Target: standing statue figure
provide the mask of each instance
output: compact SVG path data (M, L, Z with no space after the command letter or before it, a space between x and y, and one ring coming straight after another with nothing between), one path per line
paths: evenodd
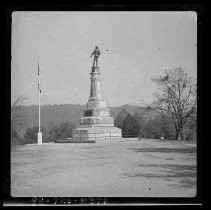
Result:
M93 67L97 67L98 63L98 58L100 54L100 49L99 51L98 46L96 46L94 51L92 52L91 57L94 55L93 66Z

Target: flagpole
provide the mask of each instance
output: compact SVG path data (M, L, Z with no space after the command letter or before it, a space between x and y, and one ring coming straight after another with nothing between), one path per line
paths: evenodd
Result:
M38 90L39 100L39 134L40 132L40 89ZM40 76L38 76L39 78L39 89L40 87Z
M41 145L42 143L42 134L40 128L40 120L41 116L40 111L40 97L41 93L40 84L40 70L39 59L39 55L38 57L38 96L39 102L38 106L39 112L39 129L37 137L38 139L38 145Z

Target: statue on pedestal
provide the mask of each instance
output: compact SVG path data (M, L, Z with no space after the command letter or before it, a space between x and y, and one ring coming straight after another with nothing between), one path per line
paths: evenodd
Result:
M92 53L90 57L92 57L94 54L93 65L93 69L95 66L96 68L98 64L98 60L100 53L100 49L99 51L98 46L96 46L94 51Z
M92 70L90 79L91 81L90 92L90 96L87 103L83 116L80 120L80 127L73 130L73 137L74 141L87 143L88 142L94 142L97 140L120 139L122 136L122 130L114 126L114 120L110 113L110 109L106 105L102 98L101 91L101 74L99 71L98 60L100 53L100 51L96 45L94 52L92 52L91 57L94 55Z

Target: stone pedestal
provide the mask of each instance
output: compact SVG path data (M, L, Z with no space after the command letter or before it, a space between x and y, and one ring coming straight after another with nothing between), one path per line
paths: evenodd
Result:
M121 129L114 127L114 121L113 117L110 116L110 111L108 107L106 105L102 98L101 91L101 82L102 76L100 72L99 71L99 67L92 67L92 72L89 74L91 75L90 80L91 80L90 95L88 102L84 111L83 116L80 120L80 127L74 130L73 133L73 140L82 141L92 140L98 141L96 140L114 139L118 139L122 137L122 134Z
M42 134L43 133L39 132L37 134L38 145L42 145Z

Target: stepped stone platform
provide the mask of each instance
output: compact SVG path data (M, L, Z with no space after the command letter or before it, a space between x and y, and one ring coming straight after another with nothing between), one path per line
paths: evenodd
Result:
M74 130L73 135L73 139L79 141L84 141L84 142L88 140L91 141L91 140L95 141L100 140L120 139L121 139L121 129L114 127L99 127L95 126L97 127L81 127Z

